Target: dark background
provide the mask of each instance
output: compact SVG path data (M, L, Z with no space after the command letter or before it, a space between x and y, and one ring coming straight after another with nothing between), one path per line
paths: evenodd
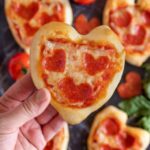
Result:
M17 44L12 36L7 23L6 20L4 10L4 0L0 0L0 95L14 82L9 75L7 68L7 65L9 60L14 54L18 52L23 51ZM81 124L73 126L70 126L70 137L69 150L85 150L87 149L86 144L87 146L87 139L90 129L93 120L96 113L100 111L102 108L96 112L92 114L84 121ZM89 19L93 16L97 16L100 20L102 24L102 17L103 9L105 4L105 0L98 0L93 4L89 6L83 6L76 4L71 0L71 4L73 9L74 17L74 18L80 14L81 13L85 14L88 18ZM143 77L144 72L145 71L140 68L139 68L132 66L127 63L126 62L123 78L124 79L125 74L130 71L132 70L139 72ZM117 105L120 100L119 96L118 96L117 92L115 92L111 99L110 98L109 102L104 105L103 108L108 105ZM150 150L150 146L149 148L146 150Z

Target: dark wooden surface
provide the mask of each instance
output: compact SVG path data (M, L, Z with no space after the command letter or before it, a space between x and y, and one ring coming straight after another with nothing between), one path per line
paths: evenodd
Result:
M0 95L14 82L9 75L7 69L8 60L16 53L20 51L23 51L17 44L14 40L7 24L4 11L4 0L0 0ZM69 146L68 150L86 150L87 148L87 139L94 116L103 108L109 105L113 105L117 106L117 105L120 100L119 96L118 95L116 91L114 94L108 102L104 106L94 113L92 114L84 121L81 124L73 126L70 126L70 139ZM103 9L105 4L105 0L97 0L95 4L88 6L81 6L76 4L71 1L72 9L73 7L74 18L80 14L80 13L84 13L89 19L93 16L97 16L100 20L102 24L102 17ZM130 71L134 71L132 70L139 72L143 77L143 69L132 66L127 63L126 63L123 77L124 79L125 74ZM150 150L150 147L147 149Z

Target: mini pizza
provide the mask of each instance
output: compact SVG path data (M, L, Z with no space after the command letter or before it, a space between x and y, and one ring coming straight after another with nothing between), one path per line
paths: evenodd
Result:
M53 22L42 27L36 35L31 46L30 65L31 63L31 73L34 83L37 88L41 88L46 87L50 92L52 96L52 104L65 120L71 124L75 124L79 123L84 119L92 112L99 108L102 105L110 98L119 82L121 77L122 73L124 67L125 55L124 49L120 41L110 28L106 26L97 27L87 35L81 35L72 27L66 24L57 22Z
M68 0L6 0L5 3L5 9L7 20L14 37L20 46L28 52L29 52L30 45L32 41L34 35L41 26L50 22L55 21L64 22L70 24L72 23L73 16L72 14L72 10L70 4Z
M131 126L126 125L127 118L127 114L117 108L113 106L109 106L106 108L96 116L95 120L92 126L92 127L88 140L88 150L146 150L150 142L150 133L142 129L134 127L129 127Z
M121 40L125 47L126 53L126 61L133 65L140 66L149 58L150 54L150 1L148 0L138 0L136 4L134 0L107 0L104 12L104 21L103 19L104 24L108 25L113 29L116 34L118 34Z
M57 133L53 139L49 141L44 149L45 150L67 150L69 139L69 132L68 125L66 124L64 124L64 127Z

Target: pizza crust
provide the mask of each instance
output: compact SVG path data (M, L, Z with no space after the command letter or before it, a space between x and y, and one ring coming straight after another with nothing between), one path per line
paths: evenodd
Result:
M97 101L91 106L89 106L85 108L71 108L59 103L55 100L54 100L52 95L52 98L51 103L54 107L67 122L71 124L75 124L79 123L87 117L88 115L96 110L109 100L117 86L121 78L124 67L124 63L125 55L124 50L117 36L111 31L109 27L105 26L98 27L93 30L93 31L86 35L81 35L72 27L68 25L63 23L54 22L46 25L41 28L36 34L32 43L31 48L30 62L31 66L31 75L35 85L38 89L42 88L46 86L41 77L40 70L37 69L38 64L40 55L40 51L39 46L42 39L45 38L51 37L52 38L58 38L63 37L69 39L73 41L80 41L81 39L90 40L95 40L95 42L105 42L105 40L108 44L108 41L115 46L115 47L119 53L121 62L120 61L121 69L118 73L117 72L110 84L106 92L106 96L102 99L98 100L100 98L97 98Z
M109 25L109 16L111 15L109 15L111 10L114 10L121 7L132 6L136 5L135 4L135 0L107 0L104 10L103 17L103 24L108 25ZM126 61L131 64L137 66L141 67L140 66L150 57L150 45L146 48L145 49L144 53L140 54L141 53L131 52L133 53L127 52L126 55ZM150 1L148 0L138 0L137 3L137 4L141 9L146 10L150 10Z
M59 135L55 134L57 135L51 140L55 140L53 139L57 140L57 136L60 136L62 139L61 143L58 142L56 146L58 149L56 150L67 150L69 141L69 128L67 124L68 123L64 123L64 125L62 129L60 130L63 130L62 134ZM55 146L54 149L51 150L55 150ZM57 133L59 134L59 132Z
M88 150L92 150L91 145L92 147L93 141L92 143L94 134L96 127L97 129L100 122L101 121L107 118L108 117L113 117L117 119L121 125L123 129L124 128L127 131L132 135L134 135L138 140L139 138L139 140L141 144L141 148L137 150L145 150L148 146L150 142L150 136L149 132L146 131L140 128L132 127L126 125L127 120L128 118L126 113L117 108L113 106L109 106L107 107L99 113L97 115L94 120L90 133L88 139Z
M28 54L30 51L30 47L29 47L22 42L17 35L15 30L13 26L11 18L9 16L9 11L8 13L9 7L11 4L12 0L5 0L5 12L7 21L10 29L12 33L14 38L21 48L23 48ZM58 0L52 0L56 2L56 1L60 2L64 5L65 9L64 7L65 13L65 20L64 22L68 24L72 24L73 18L73 14L71 6L69 1L67 0L60 0L62 1ZM26 0L26 2L27 4L29 0Z

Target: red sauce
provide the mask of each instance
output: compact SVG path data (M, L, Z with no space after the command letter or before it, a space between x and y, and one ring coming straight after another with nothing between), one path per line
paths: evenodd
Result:
M88 74L92 75L96 75L95 74L102 71L108 67L109 63L109 58L106 56L100 56L96 61L95 58L90 54L86 53L85 56L85 68Z
M106 144L105 144L101 146L100 145L100 150L122 150L118 148L113 148L110 146Z
M37 2L33 2L31 3L27 6L26 6L22 4L20 4L12 3L12 7L11 5L13 11L20 17L26 20L28 20L32 19L37 12L39 8L39 4Z
M36 27L32 27L30 24L26 23L25 22L24 27L25 31L27 36L32 36L37 32L38 28Z
M101 129L105 134L110 135L114 135L118 134L120 130L120 126L118 122L114 119L112 118L108 118L110 119L107 119L102 122Z
M129 33L124 36L123 39L123 40L125 44L134 45L139 45L143 44L146 34L146 31L144 27L139 25L135 26L135 33L133 34Z
M42 63L44 68L45 68L50 71L60 72L64 72L65 68L66 60L66 56L65 51L61 49L58 49L53 51L53 55L50 57L51 56L44 58L43 57Z
M118 134L116 138L117 142L119 144L119 148L120 147L123 149L131 148L135 143L135 138L133 136L126 132L122 132Z
M117 26L122 27L126 27L131 23L132 17L130 13L124 9L121 9L117 10L112 13L111 12L110 23L112 22Z
M92 99L93 91L92 87L87 83L83 83L79 85L76 85L73 80L72 78L68 77L65 78L59 82L58 86L59 88L65 96L66 97L71 101L69 102L85 102Z
M143 13L144 21L146 25L150 26L150 11L144 11Z

